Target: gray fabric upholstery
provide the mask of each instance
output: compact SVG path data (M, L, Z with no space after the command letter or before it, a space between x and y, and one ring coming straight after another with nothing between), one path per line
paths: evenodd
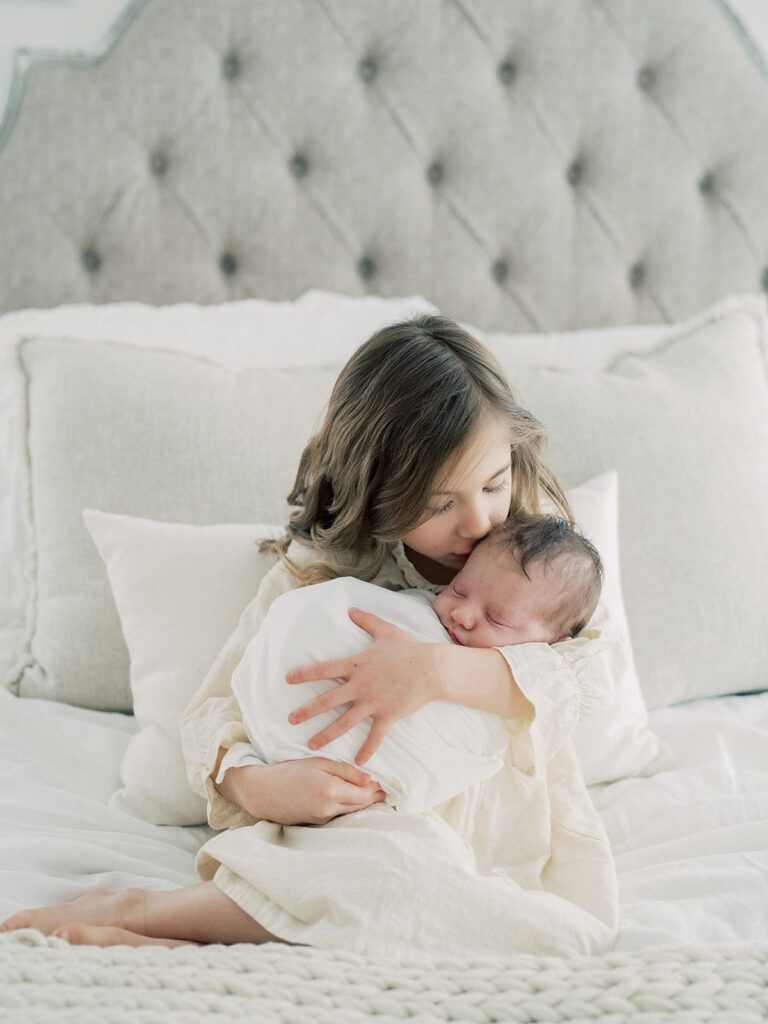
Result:
M0 310L82 301L213 302L250 296L291 298L314 286L348 293L423 294L450 315L486 328L543 329L682 319L727 292L768 289L768 92L764 71L720 2L708 0L350 0L151 0L140 6L109 55L92 66L40 61L27 72L15 122L0 155L0 231L5 251Z

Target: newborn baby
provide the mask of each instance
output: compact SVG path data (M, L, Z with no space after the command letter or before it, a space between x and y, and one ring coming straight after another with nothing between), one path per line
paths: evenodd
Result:
M310 738L349 708L348 703L295 725L288 722L289 712L338 683L326 679L302 684L300 693L284 682L286 673L296 666L351 656L368 648L373 639L347 617L349 608L358 607L382 617L421 640L488 648L531 642L557 643L581 632L596 609L601 587L602 565L595 547L558 517L548 515L529 515L500 525L478 544L450 585L437 596L425 590L390 591L348 576L293 590L276 599L232 676L232 688L241 708L245 727L255 751L269 764L317 755L306 746ZM409 716L397 721L365 767L386 793L386 802L396 809L415 814L437 805L500 770L509 737L504 721L495 714L447 701L431 701ZM365 719L322 749L322 756L352 764L370 729L370 719Z

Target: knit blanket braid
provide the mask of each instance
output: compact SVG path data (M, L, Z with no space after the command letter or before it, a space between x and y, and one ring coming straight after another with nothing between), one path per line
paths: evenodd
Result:
M768 944L650 947L634 953L613 953L600 957L561 958L518 955L503 961L442 959L379 960L350 953L279 944L184 947L78 947L28 928L0 937L0 1020L5 1024L75 1024L211 1024L240 1021L292 1024L356 1024L363 1021L476 1022L568 1022L574 1024L763 1024L768 1018Z

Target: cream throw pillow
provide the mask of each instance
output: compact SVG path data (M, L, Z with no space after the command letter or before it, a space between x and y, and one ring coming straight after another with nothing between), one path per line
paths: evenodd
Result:
M21 343L20 354L29 383L29 443L34 542L28 553L34 584L28 614L28 633L20 664L21 696L46 695L66 703L102 710L132 711L127 652L102 566L82 522L81 510L88 506L169 522L205 523L281 522L287 511L287 499L303 447L314 430L337 375L336 369L308 368L300 371L271 369L234 371L196 357L108 342L31 340Z
M82 507L99 507L148 518L187 523L280 522L299 454L339 368L243 369L247 346L222 346L224 366L194 354L160 351L142 334L145 345L50 339L21 343L20 371L0 380L0 449L16 453L0 478L0 494L12 520L28 524L18 537L5 537L9 568L0 584L0 632L19 641L15 664L4 681L29 696L48 696L89 707L131 710L127 655L106 581L79 518ZM552 459L567 485L617 467L622 479L620 520L624 590L646 702L653 706L767 686L768 640L761 617L768 584L754 569L765 556L768 510L766 464L765 300L749 296L721 303L681 326L650 328L573 334L575 349L567 350L566 338L481 335L501 357L514 387L553 432ZM24 580L26 607L6 613L1 586L12 580ZM550 352L551 365L528 368L535 342ZM9 387L23 414L4 418ZM279 359L271 342L261 341L258 350Z
M282 535L281 526L228 524L199 526L160 522L84 509L83 518L104 562L130 656L130 676L134 710L139 730L131 739L121 765L123 788L114 794L109 805L156 824L192 825L206 822L205 804L187 783L177 721L238 621L241 611L256 593L263 577L274 563L274 556L258 551L259 540Z
M640 352L616 355L605 369L521 369L509 355L501 359L518 399L546 424L550 432L550 462L566 486L615 468L620 478L619 528L623 593L646 707L655 708L698 698L765 689L768 685L768 572L768 391L765 355L768 326L765 305L754 303L752 308L727 306L700 318Z
M314 289L289 302L249 299L215 305L179 304L158 307L138 302L66 305L48 309L17 310L0 316L0 623L0 683L25 696L54 698L87 704L92 696L90 682L82 691L73 676L80 663L73 650L72 677L58 694L54 669L33 651L38 625L38 526L30 500L30 460L46 453L39 440L30 436L29 389L39 383L28 379L18 357L19 342L26 337L45 338L65 347L71 340L114 341L143 351L164 350L215 362L233 372L256 368L280 369L341 365L372 332L388 323L437 309L421 297L350 296ZM119 462L126 460L128 439L119 437L108 410L104 422L94 421L91 397L112 383L89 373L87 386L72 388L71 403L97 435L111 434L114 444L109 465L95 467L94 493L77 495L76 503L63 502L60 514L70 532L56 535L61 554L77 567L95 557L82 533L80 509L89 503L133 514L190 522L222 522L230 518L240 494L221 495L221 504L212 508L210 490L200 503L189 493L183 506L159 508L155 496L142 505L145 469L141 461L141 444L164 443L148 409L143 438L134 430L139 450L130 459L132 503L123 507L113 487ZM56 423L63 406L46 407L44 386L34 413L72 443L52 469L60 477L77 476L81 450L91 440L69 423ZM126 656L111 609L110 642L115 644L108 690L94 706L126 709L129 688ZM242 521L269 520L265 509L245 506ZM94 580L80 575L76 592L82 594ZM64 608L78 598L70 594L60 599ZM60 579L61 595L68 584ZM97 558L89 569L98 570ZM102 618L97 630L106 628Z

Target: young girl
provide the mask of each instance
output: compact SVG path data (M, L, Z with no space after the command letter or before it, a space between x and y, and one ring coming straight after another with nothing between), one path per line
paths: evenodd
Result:
M394 590L418 586L438 593L458 572L475 544L512 512L538 511L541 496L568 520L572 518L563 490L542 459L546 431L532 415L517 405L502 372L489 352L451 320L437 316L424 316L379 330L349 360L335 385L323 424L302 455L289 504L295 506L273 567L179 723L190 782L208 801L208 823L221 831L200 849L196 865L203 883L170 892L89 893L69 903L13 915L4 928L34 927L81 943L110 944L277 941L376 953L415 952L491 955L509 952L602 953L614 941L617 918L616 880L607 837L588 796L568 738L580 714L603 705L624 652L595 629L558 645L526 644L490 649L423 643L361 609L349 615L375 639L361 656L299 668L286 682L333 678L346 680L293 714L296 723L343 703L350 707L314 739L317 750L364 719L374 722L356 762L364 765L394 722L434 699L449 700L502 715L511 736L504 768L490 779L419 816L395 813L363 770L318 756L269 766L260 763L249 743L229 680L273 599L290 588L349 574Z

